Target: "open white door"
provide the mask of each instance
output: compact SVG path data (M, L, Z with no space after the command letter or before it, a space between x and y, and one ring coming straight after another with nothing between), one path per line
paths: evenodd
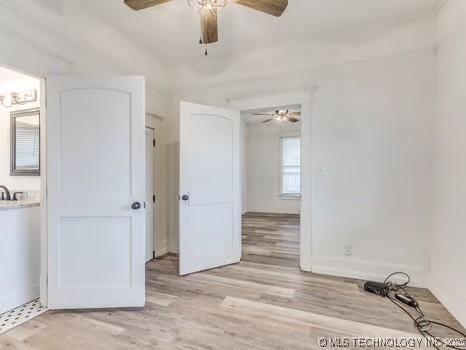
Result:
M145 218L143 206L145 198L145 153L144 138L145 122L144 79L140 77L123 77L104 79L84 79L68 77L52 77L47 79L47 107L46 124L48 224L48 307L52 309L125 307L143 307L145 300L145 235L144 226Z
M236 111L181 102L180 149L180 274L182 275L239 262L241 255L240 175L240 113Z

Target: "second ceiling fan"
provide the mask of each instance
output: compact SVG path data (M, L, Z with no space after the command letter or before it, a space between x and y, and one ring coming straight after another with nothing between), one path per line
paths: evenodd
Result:
M250 115L255 116L268 116L272 117L261 122L264 123L268 123L275 120L280 122L285 121L292 122L290 123L295 123L300 121L301 112L298 111L294 112L287 110L276 110L272 113L254 113Z
M218 10L223 8L227 5L229 1L233 2L276 17L280 17L288 6L288 0L187 0L188 5L201 17L201 44L210 44L218 41ZM172 0L124 0L125 4L134 10L141 10L168 2Z

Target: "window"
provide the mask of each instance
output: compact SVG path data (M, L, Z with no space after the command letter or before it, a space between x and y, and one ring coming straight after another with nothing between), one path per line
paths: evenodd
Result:
M39 168L39 128L33 128L28 125L24 124L17 122L16 131L16 169L34 170Z
M301 180L300 157L300 137L293 136L295 137L281 137L281 195L286 196L300 196L301 192Z

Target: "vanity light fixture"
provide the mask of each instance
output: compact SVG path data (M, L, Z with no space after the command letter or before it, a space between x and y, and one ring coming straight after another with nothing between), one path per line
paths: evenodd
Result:
M5 95L0 95L0 103L3 107L7 108L11 108L15 105L24 105L28 103L36 102L37 100L37 90L33 89L32 90L28 90L16 93L17 92L13 92Z

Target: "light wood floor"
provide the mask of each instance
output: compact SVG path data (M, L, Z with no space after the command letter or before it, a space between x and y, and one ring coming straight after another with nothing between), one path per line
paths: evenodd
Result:
M386 299L364 293L361 289L362 281L324 276L298 271L298 217L250 215L244 217L244 260L239 264L192 275L182 278L177 276L177 257L171 256L149 263L147 267L147 304L143 310L115 310L68 312L56 311L47 313L24 325L0 337L0 349L45 349L49 350L86 349L259 349L319 349L318 337L361 336L370 337L411 336L416 333L411 321ZM458 327L458 323L428 291L419 289L414 291L426 313L433 319L443 321Z

